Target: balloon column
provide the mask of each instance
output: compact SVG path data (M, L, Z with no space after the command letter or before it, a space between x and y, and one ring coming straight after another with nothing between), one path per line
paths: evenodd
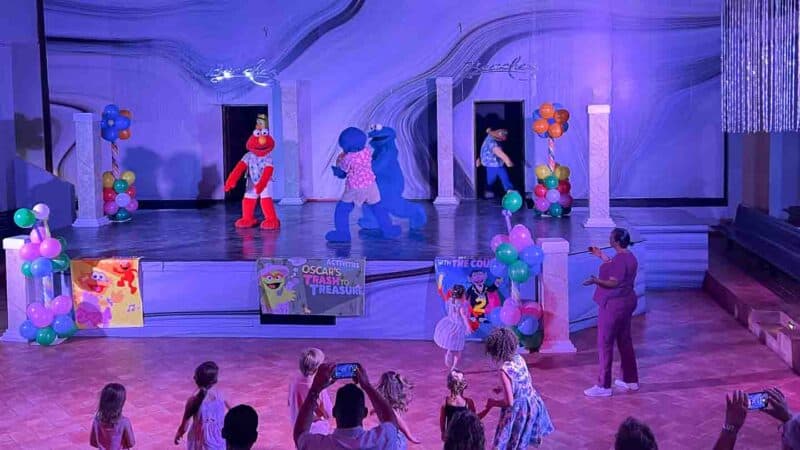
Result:
M116 139L127 140L131 135L130 129L132 114L129 110L124 109L120 110L117 105L111 104L105 107L102 115L101 128L101 135L103 139L111 143L112 153L112 170L104 172L102 176L104 211L111 221L123 222L131 219L131 213L138 208L138 203L135 198L136 190L134 185L135 179L135 173L129 170L121 172L119 164L119 148L116 144Z
M511 297L505 301L501 307L489 311L489 318L493 325L511 327L520 338L521 342L528 344L531 338L538 331L542 311L538 303L531 301L524 301L520 299L518 284L526 282L531 276L535 276L540 273L544 255L542 248L536 245L529 229L524 224L516 224L512 228L510 219L511 215L522 207L523 201L522 197L517 191L508 191L502 201L508 234L498 234L491 239L490 245L496 257L490 262L489 268L493 275L502 278L508 277L512 282L512 288Z
M533 131L540 137L548 139L548 163L537 166L535 172L538 182L534 190L534 202L535 210L538 215L547 214L553 217L560 217L571 213L573 199L570 193L571 185L569 181L570 171L567 166L560 165L555 162L554 147L555 139L562 137L569 127L569 112L558 103L549 103L545 102L534 113Z
M26 310L27 319L20 326L19 331L21 336L29 341L34 341L43 346L49 346L59 338L65 339L73 335L77 329L74 320L72 298L67 295L54 296L53 274L66 271L69 267L69 258L65 252L67 244L65 238L52 236L48 223L50 209L46 204L38 203L32 209L20 208L14 213L14 221L17 226L31 230L30 235L20 250L20 257L25 261L20 269L26 277L41 280L43 296L42 301L35 301L28 304Z

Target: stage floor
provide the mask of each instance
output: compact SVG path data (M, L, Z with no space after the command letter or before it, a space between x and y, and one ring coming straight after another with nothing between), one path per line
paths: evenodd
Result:
M98 228L68 228L56 231L69 241L68 252L71 257L114 256L137 256L160 261L211 261L254 260L262 256L289 257L362 257L375 260L400 261L431 261L438 256L490 256L489 241L493 235L507 232L499 203L486 201L469 201L456 206L435 206L427 202L423 203L428 215L428 223L421 231L409 231L407 221L395 221L403 226L403 235L396 239L386 240L358 230L356 220L360 215L358 208L351 216L352 243L348 244L328 244L324 239L325 233L331 229L335 202L314 202L299 206L277 207L283 225L280 231L253 229L237 230L232 226L241 211L237 205L219 205L203 209L141 210L135 213L132 221ZM531 210L523 209L512 216L512 223L525 223L537 237L560 237L570 241L570 254L586 252L589 245L608 246L608 229L586 229L581 225L587 216L585 209L576 209L571 217L559 219L535 218ZM684 212L652 209L626 211L614 217L619 226L632 228L634 242L643 240L636 230L638 224L656 224L660 226L698 224L699 220Z
M106 382L122 382L129 390L124 412L132 421L139 449L173 449L172 440L186 399L194 389L191 377L195 366L205 360L215 360L221 367L219 386L233 403L250 403L260 414L258 449L293 449L286 405L287 380L297 372L296 355L307 346L318 346L327 353L329 360L360 360L375 383L383 370L400 370L417 385L406 420L423 443L417 449L441 449L437 413L446 393L442 351L431 342L325 340L202 339L75 339L52 349L15 344L0 344L3 378L0 388L0 449L71 449L87 447L90 426L100 389ZM650 313L633 319L633 333L642 379L642 391L601 399L586 399L581 391L594 382L596 371L595 329L590 329L571 335L579 353L572 355L527 355L535 386L542 392L557 431L543 443L544 449L611 449L616 428L627 416L634 416L651 425L661 449L711 449L724 420L725 394L737 388L751 392L777 385L795 406L800 396L800 379L772 352L700 290L649 294ZM470 384L467 393L481 408L497 382L486 361L480 343L467 343L464 369ZM777 423L765 414L751 413L739 435L737 449L780 448ZM488 439L493 436L498 414L495 410L484 421Z

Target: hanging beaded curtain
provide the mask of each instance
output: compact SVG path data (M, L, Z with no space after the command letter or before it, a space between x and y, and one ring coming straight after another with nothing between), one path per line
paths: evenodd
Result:
M798 98L798 85L800 65L798 61L798 24L800 20L800 0L724 0L722 11L722 119L723 132L775 132L800 130L800 102Z

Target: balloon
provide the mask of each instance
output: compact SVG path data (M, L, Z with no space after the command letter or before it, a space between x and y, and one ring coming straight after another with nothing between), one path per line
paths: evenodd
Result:
M32 208L32 212L33 212L36 219L41 220L48 220L50 213L50 208L46 204L42 203L38 203Z
M558 138L562 136L563 134L563 129L561 124L557 122L555 122L549 126L548 131L550 137L554 138Z
M540 198L545 196L547 192L547 188L542 184L537 184L535 188L534 189L534 193L536 197L540 197Z
M571 184L568 180L561 179L556 189L562 194L568 194L571 189Z
M29 341L35 340L38 329L30 320L26 320L21 323L19 329L20 336Z
M533 335L538 329L538 321L531 317L523 317L517 325L517 330L522 334L526 336Z
M571 172L568 166L560 165L556 167L555 176L560 180L568 180L569 177Z
M131 137L131 133L130 129L125 129L118 132L118 138L122 140L126 140L130 138Z
M42 226L33 227L30 233L30 240L32 243L39 244L46 236L46 229Z
M129 211L125 208L119 208L116 215L114 216L114 220L119 221L125 221L130 219L131 215Z
M101 131L101 137L105 140L113 143L118 137L118 133L116 129L114 128L103 128Z
M555 120L560 123L564 123L568 121L570 116L568 111L565 109L560 109L556 111L555 110L554 116Z
M129 212L133 212L137 210L138 210L138 201L134 199L131 199L130 203L125 207Z
M103 117L114 117L120 114L120 110L118 106L114 104L110 104L104 107L103 114L102 112Z
M33 226L36 222L36 218L34 214L30 209L26 208L19 208L14 214L14 221L16 225L22 228L29 228Z
M548 136L548 134L546 133L542 133L538 135L538 137L543 138L547 138Z
M104 188L112 189L114 184L115 178L111 171L107 171L102 174L103 185L103 189Z
M128 182L122 179L118 179L114 181L113 185L113 189L118 193L122 193L126 192L129 186Z
M490 323L496 327L501 327L503 326L503 322L501 319L501 312L502 308L495 308L488 314L488 318L490 322Z
M527 247L534 244L531 234L530 230L526 226L522 224L516 224L512 229L509 236L510 242L518 252Z
M555 110L552 104L548 102L545 102L540 106L539 111L541 117L547 119L552 118L555 112Z
M40 257L31 262L30 270L33 276L37 278L44 277L51 274L53 270L52 263L49 258L44 257Z
M130 127L131 122L129 118L124 116L117 116L114 121L113 125L115 130L119 132L121 132L125 130Z
M508 235L498 234L492 238L490 242L490 246L493 252L496 251L497 247L501 244L510 242Z
M21 266L21 271L24 276L28 278L32 278L34 276L31 272L31 262L25 261Z
M559 200L559 203L562 207L562 214L564 213L563 208L571 208L573 201L573 197L569 194L562 194Z
M521 260L530 266L539 266L543 262L544 256L543 249L539 246L535 245L531 245L522 250L519 254L519 259Z
M548 124L546 119L542 118L543 119L538 119L533 122L532 128L534 132L538 134L546 132L548 128Z
M72 300L69 296L65 295L59 295L53 299L51 304L51 308L54 314L59 315L67 314L72 310L73 304Z
M502 323L508 326L512 326L516 325L519 321L520 317L520 312L518 307L510 304L505 304L500 310L500 319Z
M541 113L540 115L540 111L538 108L534 110L533 116L534 120L536 120L542 118Z
M58 336L62 338L66 338L71 336L77 331L75 322L73 320L69 315L58 315L54 320L52 326L53 329Z
M535 200L535 207L539 212L543 212L547 211L550 205L550 204L545 198L537 197Z
M502 200L502 204L503 208L513 213L517 211L522 207L523 201L522 197L517 191L513 190L509 190L504 196Z
M529 269L528 265L524 262L519 260L512 263L508 268L508 275L511 280L520 283L527 281L529 277Z
M69 268L70 264L70 259L66 253L61 253L57 258L52 259L53 269L54 272L64 272ZM62 249L64 246L62 243Z
M136 194L136 190L135 186L131 183L133 183L133 181L129 181L129 187L127 191L125 192L132 198L134 198Z
M557 203L552 203L549 208L548 213L553 217L559 217L563 214L563 209L561 205Z
M550 175L544 179L544 184L547 189L553 189L557 188L559 179L554 175Z
M36 339L37 343L42 346L49 346L54 342L56 338L56 334L54 330L50 327L40 328L37 332Z
M518 255L517 251L512 244L508 243L501 243L497 248L495 252L496 258L501 262L508 265L512 263L517 260Z
M114 188L104 188L103 191L103 201L105 202L114 201L116 197L117 193L112 189Z
M563 122L562 124L561 122L562 128L562 133L566 133L569 128L569 123L567 122Z
M528 316L538 320L542 317L542 310L540 305L536 302L525 302L520 309L522 316Z
M545 197L550 203L557 203L559 200L561 195L557 189L549 189Z
M40 249L40 244L35 243L31 242L26 242L21 248L19 254L21 258L25 261L32 261L41 256Z
M51 237L43 240L39 246L39 251L42 257L53 259L58 256L62 251L60 242L56 239Z
M66 250L67 248L67 242L65 238L60 236L55 238L61 243L62 251Z
M125 180L129 185L132 185L135 181L136 177L134 172L129 170L127 170L121 173L121 179Z
M541 164L535 167L535 174L538 180L539 179L543 179L552 174L552 173L548 166L543 164Z
M41 302L35 302L29 304L26 309L27 318L38 328L49 326L52 322L53 318L53 311L49 309Z
M107 215L112 215L116 214L119 208L119 207L115 201L107 201L104 205L104 213Z
M547 119L548 125L548 129L549 127L549 125L556 123L554 118L550 117L552 118Z
M130 110L126 109L123 109L119 110L119 116L123 116L129 118L127 119L132 119L132 113Z
M127 206L130 202L131 200L130 196L126 193L122 192L124 193L117 194L115 201L115 202L118 206L123 207Z
M508 269L506 265L499 261L494 257L489 263L489 269L492 274L497 277L503 278L507 275Z

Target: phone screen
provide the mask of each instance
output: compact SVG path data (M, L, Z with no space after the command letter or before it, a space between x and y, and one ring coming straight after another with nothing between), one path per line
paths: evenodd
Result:
M767 402L768 397L766 392L759 392L755 393L748 393L748 400L749 404L748 409L753 410L760 410L766 408Z
M354 378L356 373L357 367L357 363L342 363L335 366L333 377L335 379L343 379Z

